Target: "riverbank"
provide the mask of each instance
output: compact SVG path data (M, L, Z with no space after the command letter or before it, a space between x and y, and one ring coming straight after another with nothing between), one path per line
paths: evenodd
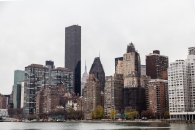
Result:
M152 123L152 122L156 123L154 122L159 123L169 123L184 124L195 124L195 120L191 121L187 120L189 121L183 120L168 120L170 119L166 120L153 119L145 120L138 119L132 120L112 120L108 119L96 120L65 120L61 121L63 120L59 121L45 121L41 120L39 121L35 120L29 121L30 120L19 121L18 119L14 118L5 118L1 121L4 122L67 122L72 123L70 122L77 123L75 122L82 123L113 123L111 122L115 123L132 122L136 123L140 122L145 123Z

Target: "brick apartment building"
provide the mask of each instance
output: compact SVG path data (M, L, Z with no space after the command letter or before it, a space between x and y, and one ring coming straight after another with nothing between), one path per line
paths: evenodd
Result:
M87 119L91 119L91 115L92 111L96 109L97 106L101 105L101 85L98 79L96 78L95 77L92 73L91 75L90 73L89 78L87 82L84 87L84 118Z

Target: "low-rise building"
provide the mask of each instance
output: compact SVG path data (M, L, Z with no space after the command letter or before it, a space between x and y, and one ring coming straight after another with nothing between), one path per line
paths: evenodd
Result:
M0 109L7 109L8 107L8 98L1 94L0 95Z
M8 115L8 109L0 109L0 117L7 117Z

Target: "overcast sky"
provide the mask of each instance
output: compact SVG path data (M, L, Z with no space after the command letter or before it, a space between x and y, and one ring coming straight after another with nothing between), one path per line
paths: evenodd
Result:
M141 59L141 64L145 64L145 55L146 55L157 49L160 50L162 55L169 56L169 62L172 62L178 59L184 59L187 57L188 47L195 46L195 17L194 0L95 0L81 0L45 1L31 1L18 1L0 2L0 93L7 94L11 93L12 88L14 81L14 70L24 70L25 66L29 65L33 63L40 64L45 64L45 60L53 60L56 67L64 67L65 27L77 24L82 27L81 41L82 47L82 74L84 71L84 62L86 59L88 72L93 62L94 58L99 56L99 50L101 59L106 75L112 75L115 69L114 60L115 57L121 57L126 51L127 43L133 42L137 51L140 53Z

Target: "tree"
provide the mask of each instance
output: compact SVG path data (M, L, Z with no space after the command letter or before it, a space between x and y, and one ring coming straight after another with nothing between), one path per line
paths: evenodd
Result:
M103 118L104 110L103 112L103 107L101 106L97 106L95 110L93 111L91 115L92 119L102 119Z
M154 118L154 112L153 114L152 110L144 110L141 112L141 116L144 117L150 118Z
M135 110L131 112L125 112L125 115L127 115L127 119L135 119L138 115L138 111Z
M23 115L22 116L23 110L22 108L18 108L14 109L13 108L9 108L8 111L8 113L10 117L14 117L20 119L22 119Z
M111 110L110 117L112 119L114 119L116 114L115 110Z
M170 117L170 115L168 109L166 112L165 110L164 117L166 119Z

